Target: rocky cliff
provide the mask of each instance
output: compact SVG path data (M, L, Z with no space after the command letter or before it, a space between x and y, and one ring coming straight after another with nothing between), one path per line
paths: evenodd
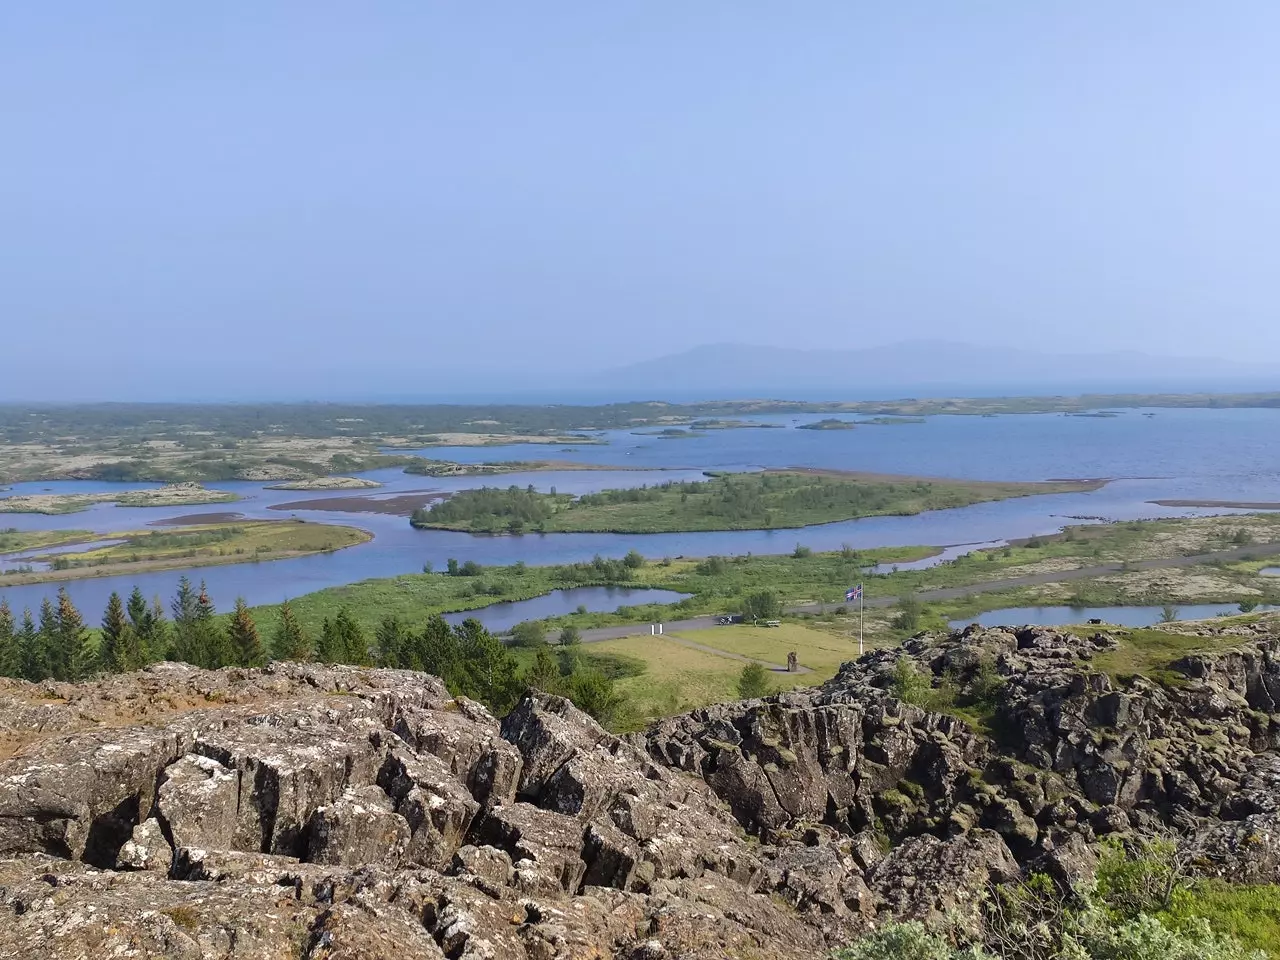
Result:
M0 908L0 956L589 958L819 957L885 919L973 913L988 885L1040 870L1066 883L1090 871L1093 840L1108 833L1175 832L1195 847L1201 869L1235 879L1279 881L1280 641L1267 637L1231 638L1231 651L1185 659L1160 679L1113 678L1092 665L1115 641L1036 630L989 630L911 640L902 650L867 655L821 688L697 711L620 740L560 698L531 695L501 721L421 673L293 664L207 673L171 663L85 685L4 683L0 693ZM902 681L907 663L915 694L906 696Z

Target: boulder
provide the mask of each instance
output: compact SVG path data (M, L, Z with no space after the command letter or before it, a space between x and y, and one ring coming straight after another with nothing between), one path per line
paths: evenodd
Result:
M410 828L404 817L394 811L390 800L380 786L348 788L339 799L328 805L317 808L311 817L307 832L308 840L306 859L312 863L352 865L383 864L394 867L400 863L410 843Z
M236 774L214 759L196 754L187 754L165 769L158 793L157 811L175 846L220 850L235 849L238 814L239 785Z
M151 870L168 872L173 858L173 850L161 827L160 822L153 817L134 827L130 840L123 845L117 857L116 870Z

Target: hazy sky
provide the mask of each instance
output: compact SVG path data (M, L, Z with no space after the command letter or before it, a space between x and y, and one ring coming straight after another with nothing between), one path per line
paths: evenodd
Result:
M334 383L401 393L508 370L645 359L698 343L725 341L845 348L925 337L1080 351L1120 348L1280 361L1280 4L1259 2L799 2L386 2L50 3L0 4L0 397L160 392L324 395Z

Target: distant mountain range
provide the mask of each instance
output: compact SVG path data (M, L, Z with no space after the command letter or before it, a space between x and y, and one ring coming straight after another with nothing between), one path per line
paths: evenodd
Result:
M1133 392L1192 390L1280 390L1280 363L1249 364L1214 358L1164 357L1135 352L1052 354L947 341L915 341L858 350L805 350L728 343L698 346L679 353L605 370L591 384L626 396L724 398L779 396L806 398L818 396L846 399L941 395L963 391L972 395L1077 393L1090 391Z

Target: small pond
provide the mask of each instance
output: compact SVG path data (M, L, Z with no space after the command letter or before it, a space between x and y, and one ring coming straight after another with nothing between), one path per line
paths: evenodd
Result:
M444 619L456 625L469 618L476 618L491 632L505 632L521 622L574 613L581 605L589 612L613 612L617 607L658 603L667 604L678 602L690 595L672 591L657 589L632 589L617 587L581 587L554 591L548 594L528 600L498 603L472 610L446 614Z
M1260 571L1262 575L1273 576L1280 576L1280 567L1269 567L1263 569Z
M1163 608L1159 606L1120 606L1092 607L1044 606L1040 607L1018 607L989 611L973 617L951 621L952 628L958 629L975 622L983 626L1016 625L1044 625L1083 624L1092 619L1099 619L1108 624L1130 627L1150 627L1162 622ZM1202 620L1224 615L1235 615L1241 612L1236 604L1195 604L1176 607L1177 620ZM1255 611L1275 610L1275 606L1259 605Z

